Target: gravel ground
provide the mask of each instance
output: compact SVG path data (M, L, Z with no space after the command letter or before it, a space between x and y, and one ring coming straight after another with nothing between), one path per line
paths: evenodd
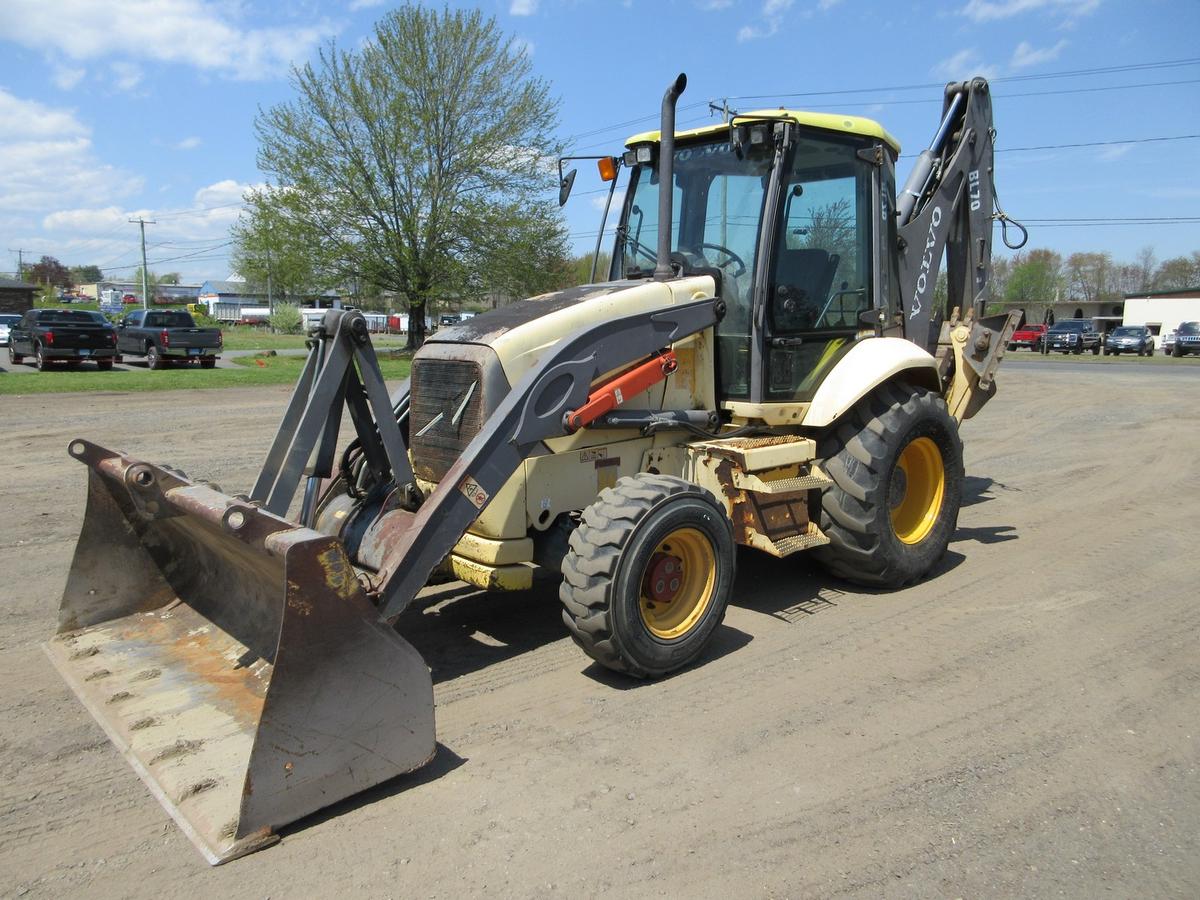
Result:
M84 469L65 455L69 439L82 436L178 467L237 492L249 485L288 395L287 387L126 395L57 395L4 399L0 652L0 895L41 897L520 896L1097 896L1194 897L1200 895L1200 617L1194 575L1200 501L1200 421L1193 412L1200 368L1005 366L997 400L963 429L969 477L958 531L935 577L905 591L872 594L834 582L801 557L782 562L744 551L730 614L702 663L665 681L636 685L593 667L565 637L552 585L525 595L485 595L456 584L434 588L400 627L434 668L440 747L434 764L291 826L278 846L219 868L207 867L53 671L38 645L50 635L84 501Z

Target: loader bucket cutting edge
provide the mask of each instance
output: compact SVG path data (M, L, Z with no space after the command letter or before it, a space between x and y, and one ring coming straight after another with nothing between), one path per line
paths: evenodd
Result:
M77 439L69 452L89 466L88 506L60 608L58 633L44 648L57 669L153 793L211 864L219 864L275 842L277 828L431 760L435 751L433 691L428 667L412 646L378 618L338 540L298 525L163 469Z

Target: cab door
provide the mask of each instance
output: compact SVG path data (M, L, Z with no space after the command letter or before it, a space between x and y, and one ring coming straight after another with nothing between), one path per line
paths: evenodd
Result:
M809 401L817 387L861 331L860 314L874 307L873 254L874 197L878 192L876 168L858 155L863 143L828 136L812 137L799 136L790 164L781 183L782 208L779 217L765 299L763 402Z
M118 328L118 350L122 352L135 353L141 352L143 348L139 339L131 330L140 326L142 313L137 311L125 315Z

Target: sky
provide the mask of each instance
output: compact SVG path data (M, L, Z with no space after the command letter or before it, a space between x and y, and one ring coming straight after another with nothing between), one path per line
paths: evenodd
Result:
M995 183L1006 213L1030 224L1029 248L1110 252L1120 262L1151 246L1159 260L1200 250L1200 48L1200 3L1195 0L946 0L906 4L876 0L487 0L477 5L515 39L561 102L560 134L579 154L619 153L625 136L654 126L664 89L679 71L690 79L679 108L680 128L719 121L709 102L741 111L780 106L864 115L879 121L901 141L900 180L936 130L944 82L982 75L992 80L997 147ZM256 166L255 117L259 110L293 98L288 74L330 40L347 49L358 45L393 4L382 0L303 0L286 4L248 0L4 0L0 5L0 271L15 271L18 250L35 259L51 254L67 265L97 264L112 278L130 277L140 262L138 226L129 219L144 218L151 271L180 273L190 282L230 276L229 228L237 219L244 191L267 180ZM603 194L591 163L584 163L565 213L575 251L590 251L599 227Z

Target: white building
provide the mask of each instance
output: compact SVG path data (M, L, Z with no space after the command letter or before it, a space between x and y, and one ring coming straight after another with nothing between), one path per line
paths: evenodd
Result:
M1184 290L1166 291L1127 295L1124 304L1123 325L1146 325L1154 335L1165 335L1176 330L1182 321L1200 321L1200 288L1192 288Z

